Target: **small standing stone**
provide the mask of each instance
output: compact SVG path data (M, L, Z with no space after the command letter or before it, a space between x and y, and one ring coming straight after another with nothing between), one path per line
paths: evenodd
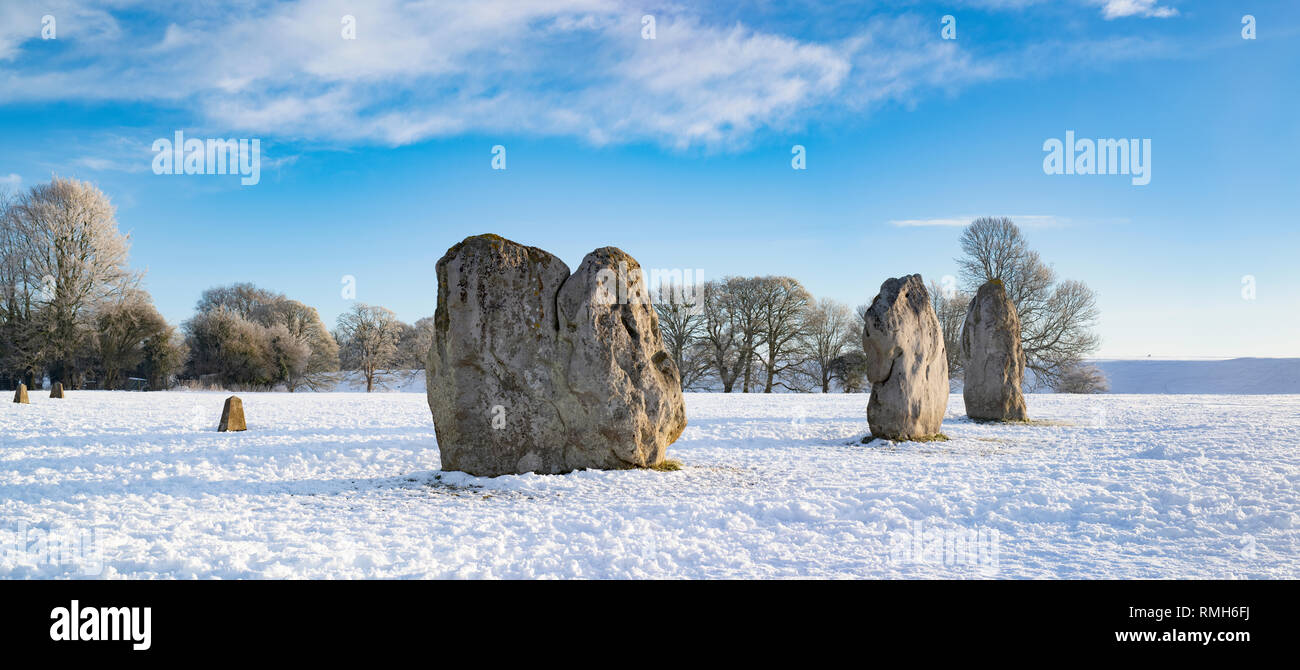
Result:
M51 389L49 397L53 399L60 399L64 398L64 389L61 382L54 382Z
M24 384L20 383L15 393L14 399L14 403L29 404L29 400L27 386Z
M242 431L246 430L245 416L243 411L241 399L236 396L230 396L225 402L218 429L219 432Z

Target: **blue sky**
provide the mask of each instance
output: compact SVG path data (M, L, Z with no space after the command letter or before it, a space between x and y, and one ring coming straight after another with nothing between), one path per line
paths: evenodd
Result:
M247 280L316 306L329 324L351 304L340 294L344 275L356 277L356 299L389 307L409 322L432 313L436 298L434 265L446 248L468 235L491 231L557 253L573 268L593 247L619 245L649 268L699 268L707 279L734 274L784 274L798 278L816 294L854 305L870 301L884 278L917 271L934 280L954 273L960 222L981 215L1010 215L1062 277L1083 280L1100 293L1102 356L1299 356L1300 146L1300 6L1289 0L1240 3L1175 0L994 0L822 3L808 1L642 5L612 0L495 1L472 3L332 2L243 3L6 1L0 8L0 186L22 189L56 174L92 181L111 196L158 308L174 323L188 318L202 289ZM259 184L242 187L236 175L154 175L152 143L181 129L188 137L260 139L262 172ZM1070 130L1079 137L1151 139L1151 182L1137 187L1125 175L1045 175L1043 143ZM791 146L806 146L807 170L791 169ZM491 169L494 145L506 147L507 170ZM956 40L942 40L943 15L956 17ZM1242 39L1244 14L1255 16L1256 40ZM355 17L356 40L341 38L344 15ZM655 40L641 39L646 14L655 16ZM41 39L46 15L54 17L55 39ZM1242 298L1245 276L1254 277L1255 300Z

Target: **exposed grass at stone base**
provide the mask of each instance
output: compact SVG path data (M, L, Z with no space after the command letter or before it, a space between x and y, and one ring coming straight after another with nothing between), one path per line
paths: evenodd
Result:
M927 443L932 442L944 442L949 441L949 437L942 433L936 433L935 435L923 437L915 437L904 440L900 440L878 437L869 434L862 438L861 443L868 444L876 440L897 444L909 442Z
M649 467L648 469L660 472L680 471L683 467L682 461L667 458L658 464Z

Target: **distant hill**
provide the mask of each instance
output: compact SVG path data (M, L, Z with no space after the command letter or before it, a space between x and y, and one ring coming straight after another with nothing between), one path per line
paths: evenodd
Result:
M1300 394L1300 358L1251 358L1172 360L1148 358L1144 359L1110 359L1092 361L1108 377L1112 393L1151 394Z
M1179 359L1105 359L1092 361L1109 378L1111 393L1128 394L1300 394L1300 358ZM389 392L425 392L423 370L390 372L376 391ZM331 391L364 391L364 382L358 372L345 372L337 375L339 382ZM959 383L954 390L961 392Z

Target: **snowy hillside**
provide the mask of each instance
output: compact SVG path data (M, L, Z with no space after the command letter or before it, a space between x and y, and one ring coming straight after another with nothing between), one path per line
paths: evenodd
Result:
M1198 394L1203 393L1226 394L1300 394L1300 358L1251 358L1184 360L1148 359L1130 360L1101 360L1093 362L1109 377L1112 393Z
M30 405L0 403L0 577L697 577L1300 577L1300 396L1030 396L1027 403L1038 425L978 425L964 419L960 394L952 396L944 427L950 442L860 445L866 426L863 395L687 395L689 427L669 453L685 465L677 472L624 471L480 478L442 472L426 399L416 393L241 393L250 429L242 434L213 432L225 393L74 392L61 402L35 393ZM68 537L89 549L51 566L42 547Z

